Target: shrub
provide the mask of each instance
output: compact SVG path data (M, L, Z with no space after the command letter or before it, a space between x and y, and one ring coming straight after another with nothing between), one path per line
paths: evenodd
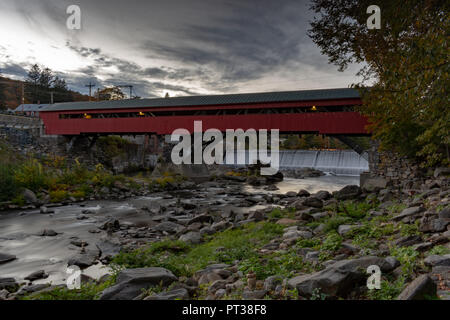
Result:
M44 169L41 163L34 159L26 162L19 166L14 172L14 178L18 186L29 189L36 192L43 188L48 188L50 184L50 180L51 176Z
M0 201L6 201L12 199L17 193L19 188L16 182L14 175L15 166L11 164L0 164Z

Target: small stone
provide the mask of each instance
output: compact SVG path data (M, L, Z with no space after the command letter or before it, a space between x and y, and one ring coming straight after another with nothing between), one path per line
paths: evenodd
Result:
M16 256L14 255L4 253L0 253L0 264L6 263L12 261L16 259Z
M51 229L45 229L38 234L41 236L47 236L52 237L57 235L58 233L55 231Z

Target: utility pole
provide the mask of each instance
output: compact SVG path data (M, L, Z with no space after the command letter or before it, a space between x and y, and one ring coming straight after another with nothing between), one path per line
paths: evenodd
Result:
M88 85L85 85L85 87L89 87L89 101L91 101L91 91L92 87L96 87L94 86L96 85L90 82L89 83Z
M54 92L52 91L50 92L51 98L51 104L55 103L54 102L54 97L53 99L54 95Z
M21 91L22 96L21 98L22 104L22 114L24 111L24 100L25 102L24 97L24 82L22 82L22 88L21 86L22 92Z
M129 95L129 99L133 99L132 98L133 85L119 85L116 87L120 87L129 88L130 92Z

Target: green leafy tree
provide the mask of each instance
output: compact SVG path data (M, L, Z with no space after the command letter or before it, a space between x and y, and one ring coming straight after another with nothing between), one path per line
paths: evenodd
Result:
M376 2L381 10L381 29L368 30L367 23L369 15L366 11L373 1L367 0L313 0L311 6L317 15L311 25L310 36L332 63L337 65L342 72L351 63L360 63L365 66L358 72L365 80L361 83L354 86L360 90L364 105L361 111L369 117L369 129L380 142L383 149L390 149L420 160L423 166L442 164L449 164L450 124L450 115L448 107L448 86L449 61L448 56L449 2L440 0L381 0ZM369 79L372 83L370 87L366 86Z

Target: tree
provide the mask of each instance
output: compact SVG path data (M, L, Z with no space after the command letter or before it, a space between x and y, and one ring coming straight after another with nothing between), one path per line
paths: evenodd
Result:
M56 77L53 80L53 89L55 89L57 91L66 91L68 90L66 81L65 80L58 77L59 76L54 76Z
M50 89L52 85L54 80L54 76L52 70L49 69L49 68L45 68L41 70L39 77L38 83L41 88L46 89Z
M311 24L310 36L332 63L337 65L342 72L350 63L361 63L365 65L358 73L363 76L365 81L354 86L360 90L363 103L361 111L369 117L369 128L380 142L383 149L390 149L421 161L423 166L442 164L449 164L450 124L450 114L448 110L448 81L449 65L448 54L449 6L448 1L436 0L381 0L376 3L381 9L381 29L369 30L366 23L368 16L366 10L373 2L368 0L313 0L312 8L318 15ZM365 85L371 79L374 83L370 88Z
M114 86L112 87L107 87L97 92L97 99L100 100L121 100L125 98L125 95L119 87Z

